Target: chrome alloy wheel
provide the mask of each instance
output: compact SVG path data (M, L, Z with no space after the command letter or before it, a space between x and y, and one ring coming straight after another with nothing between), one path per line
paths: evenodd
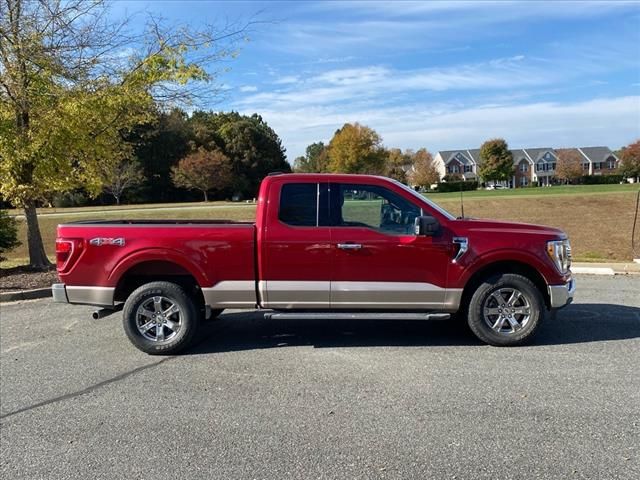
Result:
M180 330L182 322L182 316L179 307L171 300L166 297L160 296L154 296L144 301L138 308L136 314L136 325L139 332L146 339L156 342L160 342L172 339Z
M520 330L528 323L531 316L531 303L527 296L517 289L508 287L496 290L489 295L486 299L483 306L483 314L484 320L490 328L496 332L503 335L510 335Z

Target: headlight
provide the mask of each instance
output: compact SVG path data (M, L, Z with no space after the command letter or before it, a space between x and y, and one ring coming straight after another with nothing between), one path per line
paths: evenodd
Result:
M547 253L558 269L562 274L568 271L571 265L571 248L569 239L563 240L551 241L547 242Z

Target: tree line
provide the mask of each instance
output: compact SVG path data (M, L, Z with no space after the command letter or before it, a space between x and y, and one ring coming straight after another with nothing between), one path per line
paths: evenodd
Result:
M346 123L335 132L329 143L325 145L323 141L312 143L306 148L305 155L297 157L294 161L293 168L295 172L304 173L347 173L384 175L395 179L403 183L429 188L433 184L439 181L439 175L430 152L425 148L421 148L416 151L409 149L403 151L397 147L388 149L383 146L381 137L376 131L369 127L358 123Z
M305 155L296 158L293 167L295 172L363 173L384 175L415 187L427 188L442 181L450 183L464 180L463 172L455 173L446 173L441 179L430 152L425 147L415 151L383 147L380 135L374 130L358 123L347 123L336 131L328 144L321 142L312 143L306 148ZM480 147L478 173L483 182L501 182L510 180L515 173L516 167L513 162L513 156L506 141L500 137L485 141ZM555 177L564 183L574 183L584 176L581 155L574 149L556 149L557 159L555 171ZM626 178L640 178L640 139L621 149L617 154L621 161L619 174Z

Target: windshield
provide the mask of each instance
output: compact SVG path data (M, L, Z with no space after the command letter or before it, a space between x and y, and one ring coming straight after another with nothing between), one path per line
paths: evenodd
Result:
M422 201L425 202L441 214L450 220L455 220L455 217L438 205L422 195L411 188L394 179L389 179L394 183L413 196Z

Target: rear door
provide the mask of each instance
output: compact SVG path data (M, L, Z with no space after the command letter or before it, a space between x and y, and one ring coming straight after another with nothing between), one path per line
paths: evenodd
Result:
M421 207L399 193L384 186L369 184L331 183L330 188L330 208L331 238L333 253L333 273L331 285L331 307L342 309L393 309L420 310L441 309L448 300L446 286L447 267L450 260L450 241L446 231L435 237L414 235L415 219L423 213Z
M330 308L330 287L332 255L330 236L331 228L327 225L328 199L328 183L322 182L302 180L290 183L274 182L269 193L268 217L263 235L261 269L259 287L263 305L268 308L281 309L307 309Z

